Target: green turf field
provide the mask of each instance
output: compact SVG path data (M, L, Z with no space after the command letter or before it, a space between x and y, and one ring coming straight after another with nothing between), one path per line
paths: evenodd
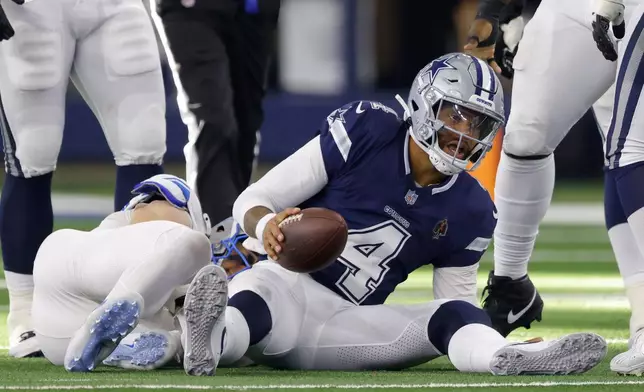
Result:
M277 371L262 367L252 367L240 369L220 369L215 378L197 378L185 376L182 369L170 369L145 373L101 367L91 374L71 374L51 365L45 359L9 359L6 350L7 335L4 323L8 308L8 297L0 279L0 389L13 390L160 389L190 390L195 389L243 390L258 389L283 390L356 390L418 390L427 389L449 391L512 389L524 391L552 390L565 391L589 390L614 391L641 390L644 386L644 380L622 377L609 373L608 364L611 357L625 348L628 335L628 305L622 294L622 285L604 229L600 226L543 226L531 268L531 277L540 289L546 303L545 319L530 330L520 330L510 336L514 341L539 336L548 338L575 331L594 331L610 341L610 350L606 359L599 367L584 375L564 377L495 377L483 374L459 374L445 358L405 371L373 372L315 372ZM54 181L55 191L111 194L113 175L111 167L103 166L60 169ZM416 272L390 299L390 303L411 303L431 300L431 268ZM559 185L555 195L555 201L601 201L601 183ZM93 221L57 220L57 227L91 228L97 223ZM483 287L492 260L491 251L486 254L479 275L479 287ZM169 170L181 174L178 168Z
M98 389L174 388L183 390L212 388L219 389L320 389L339 385L338 389L400 389L487 390L509 386L529 392L544 387L560 390L637 390L644 386L621 383L644 383L636 378L617 377L608 371L608 359L624 348L627 337L628 315L627 304L621 293L621 283L603 227L551 227L544 227L532 267L532 278L541 290L546 304L545 319L531 330L516 331L511 337L516 340L537 336L554 337L564 333L584 330L600 333L611 342L609 356L599 367L585 375L565 377L510 377L502 378L485 375L467 375L457 373L445 359L405 371L356 373L277 371L261 367L238 369L221 369L215 378L196 378L185 376L180 368L143 373L102 367L91 374L71 374L50 365L43 359L11 360L4 351L0 351L0 388L23 389ZM393 303L409 303L426 301L431 298L431 269L417 271L389 300ZM481 268L479 278L482 287L491 263L489 254ZM6 292L0 290L0 320L6 317ZM59 222L60 226L91 227L92 222ZM0 325L0 342L6 342L6 331Z

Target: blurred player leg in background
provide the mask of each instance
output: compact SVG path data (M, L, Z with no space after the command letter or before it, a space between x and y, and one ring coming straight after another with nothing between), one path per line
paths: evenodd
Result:
M609 235L624 282L631 309L629 350L615 357L611 362L611 370L621 373L641 375L644 371L644 121L644 100L642 96L644 85L644 5L641 5L632 11L632 17L626 19L626 37L619 47L618 68L612 121L606 135L605 145L606 163L607 164L605 194L606 223Z
M496 328L504 335L521 326L528 327L533 320L540 319L543 303L527 274L527 265L534 247L539 225L544 217L550 203L554 186L555 170L553 152L571 128L600 96L608 89L614 80L615 64L605 60L597 49L588 24L583 23L590 10L587 5L580 7L576 4L563 5L553 0L543 0L532 19L526 26L514 63L514 80L511 111L505 131L503 150L496 179L495 200L499 214L494 243L495 268L488 282L488 296L484 304Z
M33 293L33 263L40 244L53 230L53 217L51 197L51 182L62 140L64 123L66 93L69 73L74 55L75 39L61 18L50 16L62 14L63 8L57 1L51 1L44 8L43 3L29 4L29 8L8 2L2 4L17 33L13 38L0 44L0 94L2 102L0 117L5 157L5 180L0 201L0 234L5 273L10 303L8 320L10 355L20 357L32 355L40 351L31 328L31 308Z
M166 148L165 93L158 47L154 30L142 1L115 1L95 0L87 3L86 7L94 7L97 13L95 23L83 35L79 34L71 76L72 80L100 123L117 166L114 199L114 211L122 209L132 197L130 192L139 182L162 172L162 163Z
M207 0L159 0L158 15L153 16L173 72L182 119L188 128L188 143L184 149L187 167L186 179L192 188L197 190L204 209L214 223L230 217L235 199L249 185L259 142L257 135L263 120L262 102L279 10L279 0L240 1L230 0L211 2Z
M31 307L33 291L33 263L40 244L53 230L53 216L51 198L51 183L62 141L66 93L70 71L73 67L75 81L102 125L118 164L115 209L119 209L131 198L130 191L134 184L161 171L160 165L165 149L165 100L158 53L153 30L141 3L104 2L97 0L75 7L75 15L81 15L82 21L66 19L67 11L65 4L59 1L35 2L19 5L9 2L4 7L18 34L0 45L0 93L2 103L0 114L7 175L3 186L0 204L0 233L6 280L10 298L10 313L8 320L10 335L10 355L20 357L38 353L39 349L31 331ZM68 25L77 22L84 27L73 31Z

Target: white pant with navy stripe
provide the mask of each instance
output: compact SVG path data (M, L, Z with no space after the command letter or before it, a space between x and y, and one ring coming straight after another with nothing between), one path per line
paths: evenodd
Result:
M625 166L639 162L644 162L644 98L641 93L644 85L644 4L640 4L626 21L626 35L619 48L618 70L615 88L615 98L611 123L606 136L605 145L605 151L606 165L611 169Z
M400 369L421 364L443 355L432 344L428 335L428 323L438 308L449 300L436 300L421 304L407 305L382 305L356 306L317 282L308 275L291 272L271 261L261 261L251 268L239 274L230 282L229 293L231 297L242 291L252 291L264 299L271 313L273 323L271 331L265 338L247 351L246 356L257 363L278 368L328 370ZM227 328L235 328L233 324Z
M514 75L511 113L505 130L504 151L517 156L549 155L553 152L576 122L577 122L592 105L600 127L604 132L610 120L613 94L611 87L615 80L616 64L605 59L594 42L591 28L592 14L591 1L584 0L578 1L542 0L534 16L527 24L514 61ZM627 18L642 0L625 0Z
M65 119L65 99L70 76L101 124L117 165L146 164L160 164L165 152L165 95L161 71L159 53L152 25L141 0L34 0L19 6L11 1L3 1L3 7L16 32L11 39L0 43L0 117L7 172L13 176L30 177L46 174L54 170L62 142Z

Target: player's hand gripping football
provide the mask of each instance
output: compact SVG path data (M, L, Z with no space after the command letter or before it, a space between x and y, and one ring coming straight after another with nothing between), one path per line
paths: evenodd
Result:
M598 48L606 59L612 61L616 61L618 56L615 44L609 34L609 27L612 23L612 28L615 38L622 39L625 34L624 11L625 7L622 0L594 0L593 10L592 34Z
M282 249L282 244L285 239L284 235L280 229L279 224L288 217L294 215L299 214L301 210L297 208L287 208L277 214L267 222L263 232L263 242L264 248L268 256L273 260L277 260Z
M470 27L468 35L468 42L464 47L464 52L468 54L488 62L495 72L500 74L502 71L501 69L495 60L495 45L498 33L498 27L488 20L483 18L476 18Z

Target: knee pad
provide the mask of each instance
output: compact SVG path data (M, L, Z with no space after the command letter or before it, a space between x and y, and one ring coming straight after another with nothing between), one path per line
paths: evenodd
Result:
M47 175L55 170L62 141L62 128L52 125L33 123L18 124L19 133L12 132L8 127L0 126L4 145L5 157L5 170L9 175L20 178L29 178ZM46 115L45 118L51 118Z
M122 104L117 129L105 129L106 134L117 133L116 139L110 135L108 139L117 141L111 144L114 160L118 166L137 165L161 165L166 151L165 103L158 102L155 96L150 94L128 97ZM138 108L132 111L131 108Z
M449 346L449 342L454 334L461 328L466 325L473 324L482 324L487 326L491 326L491 320L485 311L475 306L468 302L459 300L453 300L444 303L437 309L428 322L428 337L430 341L439 352L446 354Z
M525 128L525 129L508 133L504 136L503 145L503 151L508 155L516 159L539 159L544 158L551 154L554 150L554 148L549 147L546 142L546 134L535 129Z
M15 140L15 154L14 159L19 162L21 172L16 176L28 178L45 175L54 171L56 167L62 141L62 129L54 125L32 123L34 124L23 124L20 128L19 132L14 136Z

